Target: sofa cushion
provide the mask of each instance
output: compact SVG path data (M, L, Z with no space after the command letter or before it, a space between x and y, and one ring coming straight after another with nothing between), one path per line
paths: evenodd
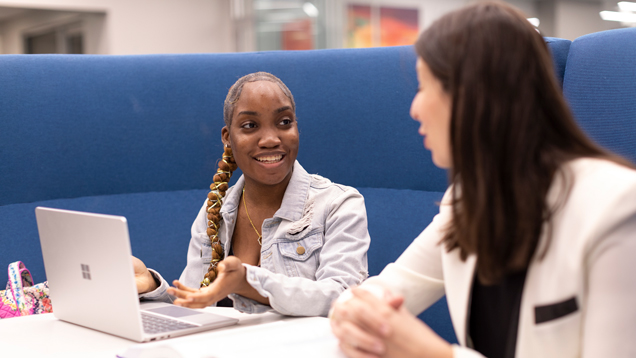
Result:
M0 206L0 240L3 244L0 268L7 267L10 262L19 260L24 262L38 282L46 279L34 212L35 206L41 206L125 216L128 222L132 253L144 261L148 266L158 270L169 281L178 278L185 265L191 225L206 197L208 190L187 190L183 191L110 195L42 201L32 203ZM395 261L438 211L437 203L444 193L409 190L362 188L359 190L365 198L370 232L372 239L369 254L369 272L375 276L389 263ZM441 300L419 316L445 339L456 342L445 299Z
M364 196L365 204L367 211L368 225L371 238L371 244L368 253L370 276L378 275L387 264L395 261L410 244L432 220L439 211L438 203L443 196L443 192L431 192L402 189L359 188L360 193Z
M368 252L369 268L370 275L378 275L387 264L395 261L400 255L432 220L439 211L438 204L444 192L430 192L424 191L369 188L359 188L360 193L364 196L371 242L370 248ZM442 337L452 343L458 343L456 338L448 310L446 298L444 297L418 316Z
M206 197L208 190L188 190L184 191L124 194L41 201L33 203L0 206L0 242L4 244L0 258L0 268L5 267L12 261L23 260L37 280L44 280L45 276L34 211L36 205L64 209L125 216L128 222L132 251L150 266L162 272L169 280L178 278L184 267L191 225ZM443 193L392 189L361 188L360 192L365 197L370 233L372 240L369 252L369 270L371 275L376 275L389 263L394 261L426 226L439 209L435 203L441 199Z
M191 225L207 195L207 190L190 190L188 191L160 192L84 197L80 198L51 200L25 204L15 204L0 206L0 240L3 244L0 260L0 270L6 268L10 262L19 260L24 262L36 281L46 280L34 210L37 205L63 209L125 216L128 222L132 253L163 274L167 280L177 279L185 266Z

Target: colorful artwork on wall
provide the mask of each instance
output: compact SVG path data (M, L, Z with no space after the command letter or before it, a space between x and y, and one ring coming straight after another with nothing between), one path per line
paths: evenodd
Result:
M371 7L362 5L348 5L348 20L347 43L347 47L352 48L359 48L372 47L373 45L371 21Z
M419 34L418 23L418 9L391 8L387 7L380 7L380 46L388 46L411 45L416 41Z
M372 6L368 5L349 5L347 15L348 17L346 46L350 48L355 48L381 46L390 46L409 45L414 43L419 34L419 25L418 23L419 13L418 9L385 7Z

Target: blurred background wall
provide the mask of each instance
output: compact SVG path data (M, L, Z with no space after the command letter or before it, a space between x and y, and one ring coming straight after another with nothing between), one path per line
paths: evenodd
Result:
M47 53L114 54L191 53L310 49L404 45L413 43L419 33L441 15L471 2L467 0L11 0L0 0L0 54ZM636 25L636 3L601 0L511 0L507 2L521 9L544 36L560 37L572 40L581 35L609 29Z

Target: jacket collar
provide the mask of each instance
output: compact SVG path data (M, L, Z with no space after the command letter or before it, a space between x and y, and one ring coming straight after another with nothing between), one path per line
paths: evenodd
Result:
M298 161L295 161L291 178L286 189L281 206L273 216L290 221L296 221L301 219L307 198L311 181L311 177L299 163ZM221 210L221 214L233 212L237 210L241 197L242 189L244 186L245 180L242 174L236 184L229 189L223 203Z

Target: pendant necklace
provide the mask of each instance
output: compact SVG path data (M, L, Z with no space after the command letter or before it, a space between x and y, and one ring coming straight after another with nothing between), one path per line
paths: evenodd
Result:
M262 247L262 236L258 231L253 223L251 219L246 205L245 198L245 189L243 188L242 194L244 207L249 221L254 230L258 236L258 242Z

